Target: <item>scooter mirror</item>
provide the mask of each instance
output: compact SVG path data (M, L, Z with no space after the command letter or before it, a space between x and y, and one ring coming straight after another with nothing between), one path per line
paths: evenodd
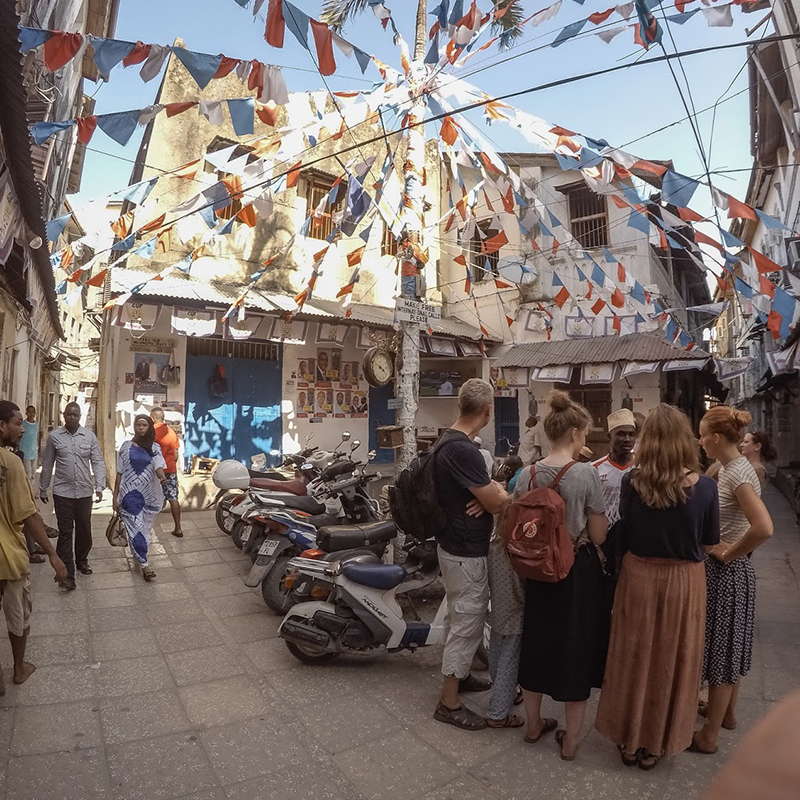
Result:
M380 479L383 477L381 472L379 471L378 470L375 474L376 479Z
M360 440L356 439L351 444L351 452L352 452L358 448L361 444Z
M375 459L377 455L377 454L376 450L370 450L368 454L368 460L371 461Z
M301 465L300 465L299 469L302 471L308 471L310 472L314 470L314 466L311 464L307 462L306 462Z
M270 449L270 455L274 457L277 457L282 455L281 451L276 449L272 449L271 451Z

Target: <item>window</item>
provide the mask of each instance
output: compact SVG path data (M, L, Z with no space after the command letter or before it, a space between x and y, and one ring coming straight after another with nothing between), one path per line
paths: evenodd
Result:
M388 226L384 225L381 249L381 254L383 255L396 256L398 251L398 243Z
M473 282L478 283L498 275L498 267L500 254L499 249L487 254L483 252L483 242L500 232L491 227L489 221L481 221L477 223L475 232L470 243L470 255L469 259Z
M306 205L305 218L309 217L331 191L336 179L324 173L313 170L308 170L303 172ZM330 235L334 228L333 216L343 209L346 196L346 182L342 181L338 184L339 188L336 202L331 205L326 206L322 216L316 219L312 218L308 234L310 238L324 240Z
M563 190L567 197L572 233L581 246L588 249L604 247L608 245L608 223L607 206L605 197L597 194L584 185L578 185L573 188L569 187Z

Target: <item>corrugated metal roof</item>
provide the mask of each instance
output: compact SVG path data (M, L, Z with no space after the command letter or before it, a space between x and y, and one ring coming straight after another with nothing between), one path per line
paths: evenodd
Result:
M608 336L522 344L512 348L498 358L497 365L501 367L536 368L563 364L608 363L623 361L657 362L682 359L697 359L709 356L698 349L687 351L670 343L658 332L619 336Z
M139 295L143 298L165 302L170 300L228 306L236 299L242 290L242 286L195 280L188 276L180 274L169 276L159 281L151 281L140 290ZM291 296L254 289L248 293L244 306L269 313L294 312L297 306ZM394 320L394 309L379 306L352 303L350 320L375 327L392 328ZM111 270L111 293L124 293L154 277L152 272L117 267ZM315 299L305 303L298 318L344 319L344 311L341 302ZM476 341L481 338L478 330L456 318L448 317L433 322L432 326L433 333Z

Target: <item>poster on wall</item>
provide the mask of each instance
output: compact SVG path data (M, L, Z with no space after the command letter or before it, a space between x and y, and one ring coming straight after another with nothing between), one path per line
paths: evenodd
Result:
M164 406L166 402L166 394L160 393L134 393L134 402L152 408L158 406Z
M345 418L350 414L351 406L351 399L352 395L350 391L340 390L335 393L335 403L334 416L337 418Z
M358 388L359 372L360 366L358 362L354 362L346 361L341 364L340 379L340 388L345 389Z
M368 416L368 399L366 391L354 391L352 394L351 409L351 418L362 418Z
M318 350L316 361L316 375L315 382L317 387L330 388L333 382L339 381L339 371L341 364L341 355L338 351L322 350Z
M310 385L314 385L316 378L316 361L313 357L309 359L298 359L298 367L296 375L297 383L298 387L306 388Z
M333 413L333 389L318 389L313 392L316 398L316 408L314 414L315 418L325 418Z
M320 323L317 327L317 336L316 340L318 344L330 344L342 347L347 336L348 326L341 324Z
M134 394L161 394L166 392L166 387L161 378L162 373L169 364L169 354L155 353L137 353L133 354L134 378Z
M505 376L501 372L499 367L494 366L490 367L489 376L489 381L494 391L494 395L497 397L504 396L510 396L511 393Z
M297 394L296 411L296 417L301 418L306 418L314 413L314 388L306 390L299 387Z

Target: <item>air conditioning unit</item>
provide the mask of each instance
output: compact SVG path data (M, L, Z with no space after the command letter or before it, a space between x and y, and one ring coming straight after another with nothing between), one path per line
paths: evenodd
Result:
M800 274L800 237L790 237L785 240L787 259L787 268L796 274Z

